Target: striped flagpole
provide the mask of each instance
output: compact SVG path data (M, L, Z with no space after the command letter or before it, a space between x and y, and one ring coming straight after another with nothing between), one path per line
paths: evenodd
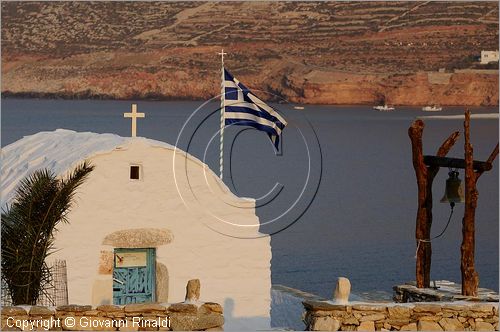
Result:
M221 100L220 115L221 113L220 120L220 178L222 181L223 177L223 144L224 134L225 120L224 116L225 110L224 104L225 98L224 79L225 81L224 74L224 55L228 53L224 53L223 48L220 53L217 54L221 55Z

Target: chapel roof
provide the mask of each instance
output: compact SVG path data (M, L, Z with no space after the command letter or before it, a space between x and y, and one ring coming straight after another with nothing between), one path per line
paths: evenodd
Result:
M110 152L121 146L125 145L132 141L141 141L153 147L162 147L168 149L175 149L172 145L160 141L139 137L122 137L118 135L106 133L102 134L90 132L79 132L63 129L58 129L54 131L46 131L27 136L1 149L1 167L0 171L1 187L1 207L5 208L6 204L10 202L20 181L37 169L46 168L50 169L57 175L63 174L71 167L77 163L97 154ZM198 159L188 154L189 158L201 163Z

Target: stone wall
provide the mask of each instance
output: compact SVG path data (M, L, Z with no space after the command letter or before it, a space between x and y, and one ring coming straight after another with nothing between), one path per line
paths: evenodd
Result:
M411 302L428 302L441 301L445 302L460 301L491 302L499 303L499 294L491 289L482 288L478 288L477 292L477 296L468 296L462 295L462 285L446 280L433 281L433 287L427 288L420 288L416 287L416 282L413 281L403 285L397 285L393 287L394 292L393 299L396 302L402 303Z
M129 304L124 306L108 305L102 305L94 308L89 305L68 305L56 307L29 306L3 307L1 311L1 330L36 330L41 331L45 330L66 331L169 331L192 330L223 330L224 321L222 308L218 303L184 302L173 304Z
M498 330L498 303L470 303L462 302L433 304L425 303L406 304L402 305L393 303L354 303L346 305L340 305L325 301L304 301L303 304L306 310L304 319L307 330L342 331L428 331L491 331Z
M326 299L310 293L282 285L277 284L272 286L271 293L272 302L271 303L271 327L277 329L286 330L305 331L305 326L302 318L303 308L302 301L326 301Z

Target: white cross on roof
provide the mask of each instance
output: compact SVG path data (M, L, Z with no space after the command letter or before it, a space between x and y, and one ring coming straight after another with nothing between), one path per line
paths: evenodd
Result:
M145 113L137 113L137 104L132 104L132 112L130 113L124 113L124 117L126 118L130 118L132 119L131 136L132 137L136 137L137 127L137 118L143 118L145 117Z

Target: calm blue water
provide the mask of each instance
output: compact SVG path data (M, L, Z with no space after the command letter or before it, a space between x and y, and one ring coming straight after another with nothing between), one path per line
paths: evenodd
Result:
M225 169L231 168L233 182L225 172L225 182L240 196L259 197L271 189L277 180L283 185L278 197L256 210L262 221L278 220L262 227L262 232L272 233L272 281L330 298L338 275L351 279L354 294L390 294L393 285L414 279L416 185L407 130L416 116L431 115L416 108L402 107L393 113L380 113L364 106L307 106L303 112L286 105L275 105L289 122L283 137L282 155L276 157L265 133L247 130L240 133L233 147L231 159L226 158ZM123 119L122 113L130 111L130 101L83 101L2 99L2 147L35 132L61 128L129 136L131 120ZM480 286L498 290L498 253L499 223L498 159L493 170L483 175L478 184L480 196L476 219L476 266L480 276ZM139 112L146 112L146 118L138 121L138 135L175 144L184 123L201 102L138 102ZM443 237L433 241L432 278L460 281L460 255L462 206L458 205L450 226ZM188 122L179 141L180 146L202 160L208 143L218 128L217 102L204 107ZM476 159L485 160L498 140L498 119L472 121L472 140ZM433 155L443 140L453 131L462 129L462 120L426 120L424 135L424 153ZM437 201L442 197L447 172L443 168L434 181L435 200L433 234L438 234L444 227L450 207ZM206 161L212 169L218 170L218 135L207 148ZM228 128L225 136L227 155L237 134L236 128ZM463 157L463 142L462 138L448 156ZM498 113L495 108L472 108L473 113ZM447 108L441 115L463 114L462 108ZM291 207L284 217L277 218Z

